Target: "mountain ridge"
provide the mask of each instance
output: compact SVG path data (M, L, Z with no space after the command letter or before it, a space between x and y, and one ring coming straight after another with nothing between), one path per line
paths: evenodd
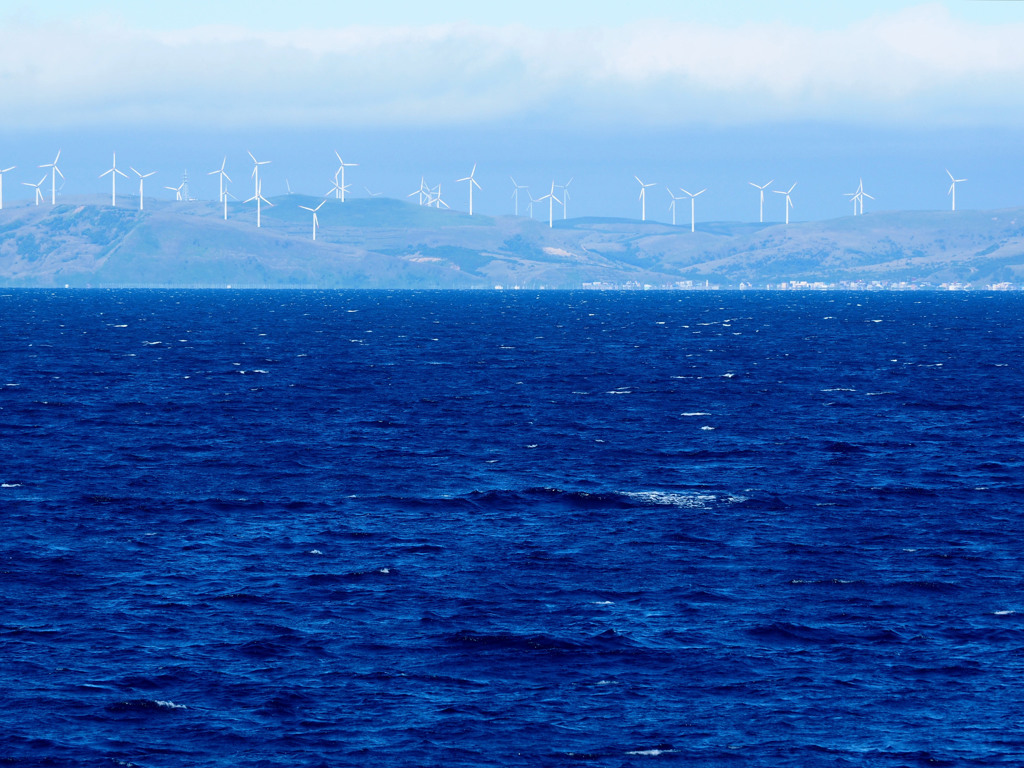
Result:
M263 227L256 228L254 206L231 202L226 222L221 204L210 201L171 202L146 198L144 211L137 210L138 197L126 196L117 208L99 195L62 200L55 206L20 203L0 209L0 283L10 287L243 285L256 287L447 288L628 286L683 287L712 284L723 287L765 287L783 283L854 284L876 282L926 286L955 283L978 287L997 283L1024 284L1024 207L989 211L889 211L822 221L789 223L707 222L695 228L617 218L582 217L548 223L526 217L471 215L386 198L327 200L319 212L317 240L312 239L312 215L298 206L315 206L322 199L301 195L278 196L262 212Z

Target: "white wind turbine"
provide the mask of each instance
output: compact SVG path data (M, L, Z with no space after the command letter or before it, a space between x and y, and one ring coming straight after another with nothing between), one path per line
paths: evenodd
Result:
M419 203L420 207L424 205L426 200L429 204L430 199L429 195L429 191L425 183L425 178L421 176L421 182L418 189L406 196L410 197L418 195Z
M315 242L317 231L319 225L317 213L321 207L325 204L326 201L322 201L314 208L300 205L299 207L313 213L313 236L312 238Z
M787 191L775 190L773 191L777 194L781 194L785 195L785 205L786 209L785 214L785 223L789 225L789 212L793 205L791 199L791 194L797 183L794 183Z
M426 200L425 207L435 207L439 209L442 205L446 208L450 209L450 206L441 198L441 185L440 183L435 187L424 186L424 193Z
M672 225L675 226L676 224L676 201L680 200L685 198L681 196L675 196L671 189L667 187L667 191L671 198L671 201L669 205L672 215Z
M113 161L112 168L106 171L99 176L99 179L109 174L112 176L112 206L116 206L116 179L117 175L127 178L127 174L116 168L116 151L113 155Z
M650 187L656 185L653 183L645 183L636 176L633 177L635 178L641 186L639 198L642 204L642 221L646 221L645 198L645 192L647 187Z
M529 200L528 207L528 215L531 220L534 218L533 210L533 206L535 202L540 202L540 200L535 200L529 192L527 192Z
M548 199L549 201L549 228L553 228L553 205L556 200L558 200L554 193L555 184L552 180L551 189L548 195L543 196L539 198L538 202Z
M232 181L226 173L225 169L226 163L226 155L223 159L221 167L208 173L208 175L212 175L219 174L219 201L223 202L225 194L224 180Z
M44 197L41 191L41 186L45 181L46 177L45 173L41 180L35 184L27 182L22 182L23 185L33 187L35 190L35 202L36 206L39 206Z
M473 190L474 184L478 189L482 189L474 177L476 167L475 163L469 176L463 178L456 181L456 183L464 182L469 182L469 215L473 216Z
M335 190L336 198L340 198L341 202L345 202L345 193L348 189L345 183L345 168L359 166L355 163L345 163L342 159L339 153L335 149L335 154L340 165L335 175ZM340 187L337 182L340 173Z
M143 211L143 187L144 179L155 174L155 171L144 174L141 173L133 167L129 167L139 178L139 210Z
M563 207L563 220L567 220L567 202L570 197L568 189L575 177L571 177L567 183L563 185L558 185L563 191L561 203Z
M257 227L261 228L261 203L265 203L269 208L274 206L262 196L261 189L261 182L256 191L255 195L244 202L246 203L254 201L257 203Z
M855 217L858 213L858 202L860 198L862 191L862 181L854 193L844 193L843 192L844 196L850 197L853 205L853 214Z
M40 168L52 168L51 197L51 204L55 206L56 182L55 184L56 175L60 174L63 180L65 178L57 165L62 150L59 150L53 162L49 164L39 165Z
M251 152L248 153L253 161L254 167L252 174L251 174L254 180L254 197L250 199L257 199L261 194L261 185L258 172L261 165L269 164L271 161L267 160L259 162Z
M691 232L695 232L695 198L705 192L707 188L705 188L696 193L691 193L684 189L680 190L691 199Z
M863 188L863 182L860 178L858 188L859 210L859 214L862 215L864 214L864 198L866 198L874 200L873 196L865 192Z
M519 185L514 178L510 177L511 180L514 186L514 190L511 196L513 198L515 206L515 215L518 216L518 195L520 190L527 190L528 195L528 187L524 185Z
M167 186L163 187L168 190L176 192L176 201L183 201L183 196L182 192L185 185L184 181L177 187Z
M763 185L759 185L753 182L748 183L758 189L760 193L760 205L759 212L760 210L759 220L761 224L765 220L763 219L764 195L765 189L771 185L774 180L771 180Z
M15 169L16 165L5 169L0 169L0 211L3 207L3 174Z
M947 194L952 195L952 212L956 210L955 206L956 202L956 184L959 183L964 182L968 179L956 179L946 168L946 171L951 180L951 185Z

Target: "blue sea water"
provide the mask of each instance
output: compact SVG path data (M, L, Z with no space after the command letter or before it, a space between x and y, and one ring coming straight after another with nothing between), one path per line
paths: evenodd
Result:
M0 302L0 766L773 766L986 766L1024 763L1024 296L1006 294L6 291Z

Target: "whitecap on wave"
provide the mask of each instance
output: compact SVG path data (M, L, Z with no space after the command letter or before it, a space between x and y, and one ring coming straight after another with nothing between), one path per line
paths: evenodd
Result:
M163 700L155 700L155 704L159 707L170 709L187 709L186 705L177 704L171 701Z
M640 491L638 492L629 492L622 494L628 498L651 504L666 505L690 508L707 508L717 500L717 496L710 494L691 494L656 491Z

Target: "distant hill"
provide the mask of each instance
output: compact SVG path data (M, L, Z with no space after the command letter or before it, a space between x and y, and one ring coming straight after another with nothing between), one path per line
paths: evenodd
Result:
M56 206L17 204L0 209L0 283L9 286L293 286L410 288L532 287L573 288L586 284L671 286L692 283L730 287L799 281L829 283L882 281L937 285L954 281L976 286L1005 282L1024 285L1024 210L933 212L885 212L825 221L789 224L704 223L691 234L689 227L611 218L580 218L548 223L523 217L491 217L422 207L413 203L382 198L326 201L318 214L321 229L312 241L312 215L298 206L315 207L322 199L291 194L272 199L273 207L263 209L259 230L253 204L230 203L227 222L220 204L206 201L174 202L146 199L146 211L138 211L138 198L125 196L117 208L102 196L67 199Z

